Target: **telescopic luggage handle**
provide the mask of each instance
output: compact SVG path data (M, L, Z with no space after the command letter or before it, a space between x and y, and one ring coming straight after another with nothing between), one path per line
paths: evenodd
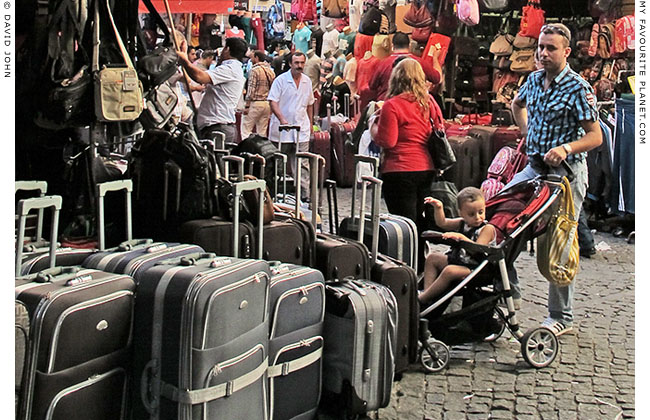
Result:
M359 177L360 163L364 162L370 164L372 168L372 176L378 179L379 167L379 158L375 157L358 154L354 154L355 170L355 178L353 184L352 192L351 209L350 220L354 225L355 221L354 217L356 206L356 197L357 189L359 182Z
M300 164L302 159L309 159L310 175L311 205L312 215L312 224L315 230L317 228L318 202L318 180L321 167L325 165L325 159L320 155L308 152L298 152L296 155L297 163L296 168L296 196L295 211L296 217L299 217L301 188L301 175Z
M246 191L259 191L258 224L258 229L257 258L262 259L263 251L263 238L264 192L266 188L266 182L262 179L257 179L255 180L251 180L233 183L232 188L234 198L233 203L233 257L237 258L239 255L239 231L240 209L240 202L242 193Z
M133 189L133 183L131 179L126 179L124 180L118 180L97 184L98 227L98 246L100 251L105 250L105 221L104 206L105 196L107 192L125 190L125 195L126 241L121 243L119 247L133 245L132 230L132 215L131 196Z
M62 196L44 196L20 200L17 207L17 212L19 219L18 235L16 241L16 256L15 273L16 277L20 276L21 270L23 251L23 245L25 238L26 217L31 210L38 209L43 209L52 207L52 223L50 239L50 268L55 267L56 251L57 246L58 228L59 215L62 205Z
M19 191L36 191L39 193L39 197L43 197L47 191L47 181L15 181L15 194ZM35 242L38 242L42 240L43 214L43 209L39 209L37 219L37 228L36 233Z
M266 160L263 156L259 154L255 154L247 152L242 152L241 156L248 160L248 174L255 176L254 169L255 163L259 163L260 171L259 175L256 177L261 179L265 177Z
M363 176L362 179L362 192L361 199L360 218L358 236L358 241L363 244L365 224L365 205L367 193L367 185L370 184L373 189L371 209L372 236L371 249L371 260L374 265L378 254L379 232L380 217L379 212L381 196L381 190L383 181L375 177Z
M272 156L272 160L276 161L275 162L274 169L274 201L278 202L277 201L278 191L278 160L281 161L282 179L283 188L282 199L283 203L286 203L286 190L287 192L286 183L286 170L288 157L285 153L275 152Z
M245 160L242 156L228 155L223 157L224 167L224 178L230 180L230 165L236 165L237 175L236 181L239 182L243 181L244 177L244 168Z

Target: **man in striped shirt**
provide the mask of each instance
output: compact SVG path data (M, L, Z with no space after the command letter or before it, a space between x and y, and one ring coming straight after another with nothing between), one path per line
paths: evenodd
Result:
M253 66L250 72L248 82L245 99L245 108L243 112L241 131L242 139L249 137L252 132L253 128L255 128L256 133L262 136L267 136L271 109L267 99L270 88L275 77L274 72L266 61L266 56L264 52L258 50L253 52L252 62Z
M561 173L561 162L566 160L575 176L571 184L575 207L575 216L577 221L586 192L588 180L587 175L586 152L600 145L602 141L602 134L599 126L595 95L591 86L568 66L567 59L571 51L570 45L571 35L570 30L563 24L549 24L542 27L538 42L538 54L542 68L530 74L526 82L520 89L512 104L512 109L515 120L525 138L529 163L507 186L533 178L539 174L548 170L553 173ZM560 287L549 283L548 307L549 315L542 325L549 328L558 336L571 331L573 322L572 304L575 280L570 286ZM518 289L516 277L513 286Z

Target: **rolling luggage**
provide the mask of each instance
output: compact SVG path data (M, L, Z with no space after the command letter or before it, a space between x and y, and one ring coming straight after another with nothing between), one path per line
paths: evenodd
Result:
M395 372L400 373L406 371L410 363L417 361L419 313L419 304L417 296L418 281L415 269L402 262L378 252L380 234L380 218L378 214L379 205L381 198L381 189L382 181L373 177L362 177L362 197L360 211L361 229L365 230L365 225L369 220L372 230L371 261L371 280L376 283L381 284L389 288L396 298L398 314L397 319L396 349L395 358ZM365 200L367 183L371 183L373 191L372 202L372 212L369 219L365 217Z
M339 187L349 187L353 185L355 169L354 159L355 151L351 141L346 141L350 137L356 126L356 121L352 120L344 123L333 123L330 128L332 155L332 165L331 172Z
M279 264L271 268L272 274L270 289L270 318L269 371L270 412L272 420L285 420L301 418L314 418L321 394L321 382L323 339L322 332L325 307L325 287L322 273L310 268L289 264Z
M331 140L329 131L322 131L318 132L314 132L311 137L309 151L322 156L325 160L325 164L322 172L318 178L322 180L329 179L331 171Z
M447 138L453 150L457 160L456 164L454 165L443 174L443 178L454 183L459 190L465 187L470 186L479 187L483 177L480 171L480 142L477 138L470 136L451 136Z
M382 214L379 217L379 252L397 259L416 269L418 265L418 234L416 225L411 219L398 215ZM355 217L355 212L357 208L357 188L355 184L352 191L351 217L342 219L339 229L339 233L342 237L357 239L359 228L359 217ZM374 157L355 155L356 171L355 178L359 179L359 164L363 162L370 163L376 178L378 173L379 159ZM372 244L373 234L372 223L368 223L364 232L363 243L369 248ZM371 220L370 214L366 219Z
M323 391L321 408L325 409L343 411L341 418L355 414L361 414L384 407L389 404L394 374L395 363L394 356L396 349L397 303L394 296L387 287L365 280L346 280L341 282L328 283L326 287L326 307L324 327L323 372Z
M502 147L508 146L516 148L518 139L522 138L520 130L517 126L509 126L507 127L498 127L493 136L493 140L491 157L490 162Z
M265 261L216 256L212 254L198 253L163 261L143 273L139 282L135 313L136 320L133 360L135 389L132 395L133 419L268 419L267 371L268 367L268 316L270 273L269 265Z
M105 420L127 419L127 404L130 348L132 340L135 282L131 276L75 267L57 267L55 247L51 246L50 262L55 267L15 279L17 349L16 358L17 395L19 394L20 415L16 418L26 419ZM19 204L19 215L37 206L47 208L48 201L54 209L52 234L56 235L61 198L57 196L22 200Z
M494 135L497 130L497 127L481 125L475 125L469 130L469 135L479 139L480 145L480 172L483 177L486 175L488 168L493 157L492 153L493 145L493 139Z
M82 265L87 268L94 268L105 271L128 274L138 279L141 274L161 260L192 253L203 252L203 249L195 245L161 242L155 242L150 239L131 239L131 220L130 207L132 187L132 180L120 180L97 184L98 194L98 220L99 250L86 258ZM116 247L105 251L104 242L105 229L104 224L104 199L107 192L124 190L126 195L127 221L127 240Z

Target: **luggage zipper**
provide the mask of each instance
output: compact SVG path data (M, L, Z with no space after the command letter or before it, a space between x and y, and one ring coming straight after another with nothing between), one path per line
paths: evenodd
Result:
M55 325L50 348L50 354L48 360L47 374L52 373L54 368L53 364L56 356L60 330L65 318L72 313L115 300L127 296L132 296L135 294L131 291L123 290L91 300L85 301L73 306L68 307L67 309L60 314ZM97 328L102 330L108 328L109 326L104 319L104 324L98 323ZM128 343L131 343L131 338L132 328L129 332ZM133 319L133 304L131 310L131 319Z
M223 370L229 368L238 364L244 361L252 356L256 353L261 350L264 358L264 348L263 344L257 344L252 348L244 353L222 362L218 363L212 367L209 372L204 383L204 387L206 388L210 387L210 381L217 376L223 372Z
M316 282L306 285L300 287L287 290L278 297L277 302L273 311L273 317L270 338L274 338L277 322L278 310L282 302L287 297L299 293L303 296L299 300L300 305L306 304L309 300L308 295L311 290L319 288L321 296L322 308L320 320L322 321L324 318L325 309L324 305L325 299L325 292L324 283L319 282Z
M56 405L65 397L75 392L100 382L109 377L119 373L123 373L126 379L126 371L122 368L116 368L105 373L93 375L84 381L64 389L54 396L48 408L45 418L45 420L50 420L53 418ZM124 419L126 398L122 399L120 419ZM126 397L126 381L125 379L123 386L122 393L123 397Z

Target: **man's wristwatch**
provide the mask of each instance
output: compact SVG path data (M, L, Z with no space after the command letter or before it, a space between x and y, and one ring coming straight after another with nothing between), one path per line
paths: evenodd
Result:
M572 154L572 149L570 145L568 144L563 144L562 146L566 153L568 155Z

